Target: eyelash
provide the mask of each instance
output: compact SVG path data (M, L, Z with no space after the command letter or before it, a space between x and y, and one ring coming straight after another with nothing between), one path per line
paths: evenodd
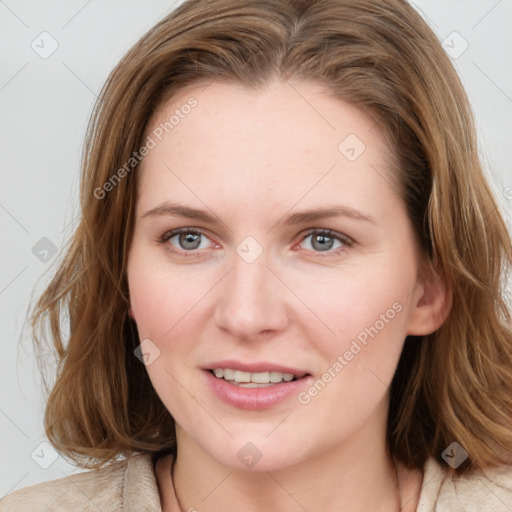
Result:
M322 257L329 257L329 255L338 255L354 245L354 241L349 237L340 233L327 229L311 229L306 232L299 241L298 243L302 243L307 238L312 235L316 235L325 236L341 242L344 245L335 250L324 251L328 256L323 256L321 251L310 251L317 253ZM180 228L165 233L158 241L158 242L166 245L166 249L171 253L190 258L195 257L201 257L200 252L203 250L192 250L188 251L175 249L174 247L167 243L170 239L180 234L185 233L204 236L204 237L208 238L206 234L199 230L188 228Z

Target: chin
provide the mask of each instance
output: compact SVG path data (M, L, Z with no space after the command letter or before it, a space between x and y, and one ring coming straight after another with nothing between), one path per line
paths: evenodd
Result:
M254 473L272 471L279 471L295 464L299 463L307 458L306 453L298 453L296 443L291 441L293 437L288 437L289 445L284 444L283 440L277 438L273 440L265 439L264 435L258 436L244 435L243 438L237 437L230 439L225 449L219 450L219 444L212 446L204 446L204 448L217 462L237 471L245 471Z

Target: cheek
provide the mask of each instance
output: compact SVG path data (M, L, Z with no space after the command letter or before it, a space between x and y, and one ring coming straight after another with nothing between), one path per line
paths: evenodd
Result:
M350 429L345 412L350 409L354 426L365 418L385 396L394 374L406 335L408 321L410 293L415 274L415 265L402 258L400 265L389 259L364 268L347 271L339 280L320 283L302 289L302 296L308 297L308 304L312 310L318 312L323 324L315 321L308 334L313 351L321 354L322 363L316 369L319 377L314 388L306 389L298 399L319 417L324 414ZM333 408L333 403L341 406Z
M314 295L310 294L312 310L316 304L322 315L322 319L335 333L329 333L325 327L320 332L318 325L308 333L313 353L320 353L322 362L316 369L316 382L299 396L299 402L307 406L308 411L323 422L332 422L344 431L362 423L384 398L393 377L406 335L407 313L406 297L408 292L406 284L382 277L378 280L369 272L364 279L345 280L343 284L327 293ZM346 417L349 410L351 417Z
M193 315L195 307L206 294L211 286L205 276L191 274L178 268L171 272L169 266L159 263L146 265L140 264L145 259L135 252L129 262L128 277L130 300L135 320L139 329L140 336L160 340L165 339L176 326L183 327L182 323L188 320L189 315ZM145 261L151 261L148 257Z
M376 264L359 268L353 268L339 274L339 278L311 279L305 280L303 275L289 281L299 297L304 297L305 307L301 325L308 325L304 319L309 318L309 328L316 331L316 336L311 333L309 337L312 341L322 335L322 342L317 344L317 349L330 356L348 350L353 340L359 340L363 345L371 339L385 340L388 345L392 344L400 347L403 341L407 324L407 301L414 278L414 269L405 269L391 263L383 261L381 265ZM312 311L316 318L311 322ZM408 267L405 262L401 267Z
M150 255L145 255L143 250L136 250L131 254L128 267L128 280L131 304L140 339L151 356L151 363L146 365L146 371L155 390L174 419L178 421L185 421L188 416L194 416L194 403L183 389L193 390L193 384L189 380L188 356L192 349L191 342L194 338L192 334L193 322L188 321L193 317L195 307L204 291L198 289L198 281L185 278L183 272L169 272L169 268L157 262L151 262Z
M131 275L129 278L130 300L134 316L139 332L140 338L159 339L164 331L171 327L172 318L169 318L168 314L163 314L163 307L166 306L169 310L173 311L172 296L165 285L165 281L157 280L152 278L151 274L137 273Z

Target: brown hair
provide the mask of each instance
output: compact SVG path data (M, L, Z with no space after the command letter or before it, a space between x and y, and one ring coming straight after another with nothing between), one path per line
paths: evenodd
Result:
M390 391L388 442L392 453L408 466L421 468L430 455L442 463L441 452L455 440L469 453L469 460L456 471L510 462L512 451L512 341L511 318L505 302L502 278L507 276L512 258L511 239L481 168L476 146L474 123L463 87L451 63L431 29L408 3L402 0L243 0L193 0L186 2L145 34L112 71L97 101L86 136L80 192L81 218L55 276L32 311L32 327L41 371L45 321L50 325L50 337L58 357L57 376L47 402L45 420L46 436L62 454L90 469L135 452L162 452L175 450L174 421L151 385L145 366L133 355L140 342L130 315L126 266L133 229L137 168L123 174L108 193L98 192L143 144L148 124L156 109L182 87L212 80L260 88L275 78L312 80L326 85L333 96L351 103L375 118L397 154L403 195L424 256L446 282L453 299L451 310L442 326L430 336L407 338ZM64 333L67 314L69 318L69 333Z

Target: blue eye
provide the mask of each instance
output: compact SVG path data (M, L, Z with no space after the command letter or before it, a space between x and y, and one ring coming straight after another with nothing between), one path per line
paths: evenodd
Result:
M338 253L340 248L342 250L347 247L351 247L353 245L353 241L348 237L330 230L321 230L317 229L311 231L302 238L301 242L303 242L309 238L311 238L310 245L314 252L325 252ZM337 244L337 247L333 247ZM332 250L333 248L338 250Z
M208 249L208 242L212 243L210 239L201 231L188 228L181 228L165 233L158 242L165 243L167 250L172 254L177 254L184 257L196 257L201 256L201 249ZM330 230L317 229L313 229L301 237L300 245L310 238L310 248L304 249L314 253L327 253L326 256L338 254L353 246L354 241L346 235Z
M201 243L206 237L203 233L186 228L175 230L167 233L162 237L161 242L169 242L170 248L171 252L191 252L201 249L208 248L206 247L201 247ZM177 245L170 243L175 238ZM179 251L174 251L173 247L177 248Z

